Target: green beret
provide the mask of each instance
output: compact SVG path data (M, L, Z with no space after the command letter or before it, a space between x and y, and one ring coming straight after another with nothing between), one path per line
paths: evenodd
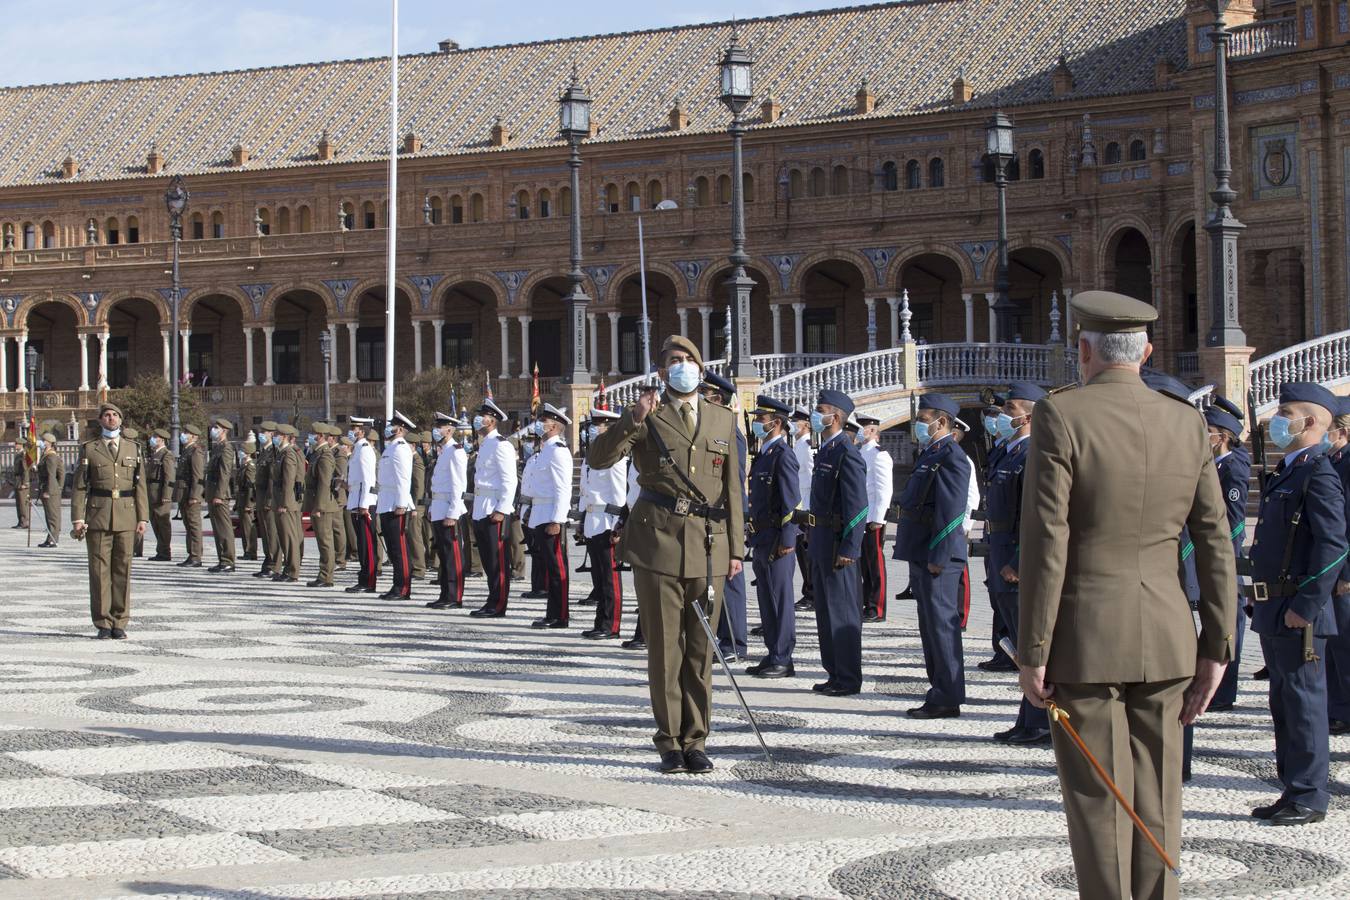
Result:
M105 412L109 411L116 412L119 417L124 417L122 411L116 405L109 402L100 403L98 414L101 417Z
M57 439L55 435L50 432L46 432L41 435L41 440L56 443ZM134 435L126 435L126 429L123 429L123 436L134 437Z
M275 430L282 435L294 437L298 436L299 432L294 426L288 424L282 423L277 425Z
M343 446L350 447L354 447L354 442L347 436L344 435L340 437L339 443Z
M1119 293L1095 290L1082 292L1073 296L1070 304L1076 330L1103 333L1118 333L1145 332L1148 326L1158 318L1157 309L1149 304Z
M666 338L661 348L659 362L664 366L665 354L672 349L678 349L688 353L702 369L703 361L701 353L697 346L689 339L680 335L672 334Z
M182 431L194 436L201 437L201 430L199 426L190 423L182 426Z
M274 432L278 430L278 425L275 421L269 420L265 420L259 426L260 430L267 432Z
M233 423L229 420L222 417L218 417L211 422L217 427L222 428L228 431L233 431Z
M171 433L169 430L162 428L157 428L151 433L155 436L165 441L171 440Z

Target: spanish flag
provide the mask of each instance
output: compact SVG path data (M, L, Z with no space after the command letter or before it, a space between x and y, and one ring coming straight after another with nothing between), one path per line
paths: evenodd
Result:
M37 435L37 426L35 418L30 416L28 427L28 431L25 449L25 456L29 466L35 466L39 457L39 447Z
M609 407L606 394L606 387L603 375L600 381L598 395L595 408L608 411Z

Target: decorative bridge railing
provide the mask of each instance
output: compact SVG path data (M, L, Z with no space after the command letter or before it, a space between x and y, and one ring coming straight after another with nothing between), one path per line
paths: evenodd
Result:
M1061 382L1062 373L1054 363L1060 347L1054 345L949 343L917 346L917 355L919 386L927 387L981 384L1001 384L1013 381L1028 381L1043 385L1053 385Z
M1328 335L1305 342L1253 361L1250 370L1251 385L1258 415L1272 411L1277 404L1280 384L1292 381L1311 381L1332 387L1350 382L1350 330Z
M814 404L820 389L829 388L842 391L854 397L877 393L891 389L902 389L904 380L904 347L833 359L772 380L766 380L762 390L793 406Z

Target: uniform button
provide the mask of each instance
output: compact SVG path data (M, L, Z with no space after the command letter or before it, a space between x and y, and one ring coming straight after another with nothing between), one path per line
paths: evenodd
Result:
M1233 639L1233 634L1229 634L1225 636L1225 641L1229 641L1230 643Z

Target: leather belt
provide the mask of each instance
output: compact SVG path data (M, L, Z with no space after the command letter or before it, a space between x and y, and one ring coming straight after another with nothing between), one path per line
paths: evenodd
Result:
M640 491L639 499L680 515L706 518L712 521L723 521L728 517L725 509L695 502L687 498L677 498L645 488Z
M1246 599L1251 600L1255 603L1267 602L1268 600L1295 596L1299 590L1296 584L1284 582L1271 583L1267 582L1253 582L1253 584L1241 586L1243 595Z
M990 534L1009 533L1015 530L1013 522L1007 521L1000 521L986 520L986 532Z
M104 489L91 489L87 492L90 496L117 499L125 495L130 496L133 492L127 491Z
M625 506L617 504L601 503L589 504L585 509L586 512L592 512L618 516L624 514L627 510Z
M452 501L456 498L453 492L438 492L432 491L432 499L439 501Z

